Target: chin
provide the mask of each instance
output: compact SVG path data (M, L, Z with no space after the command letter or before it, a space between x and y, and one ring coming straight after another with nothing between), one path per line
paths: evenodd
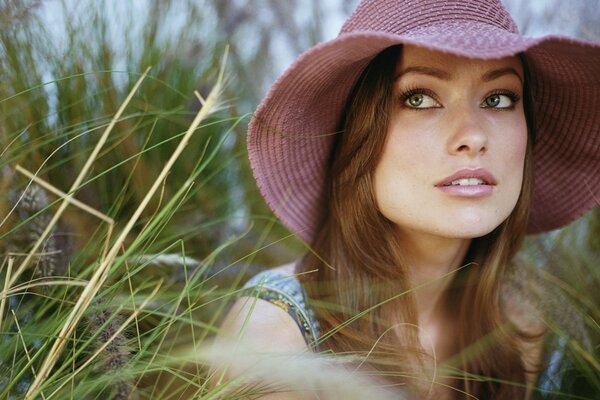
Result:
M470 222L471 223L463 221L459 222L455 221L451 226L447 226L444 236L461 239L472 239L484 236L495 230L504 220L497 220L489 221L481 220Z
M474 239L482 237L487 235L492 232L495 228L496 227L489 229L472 229L468 230L466 229L462 231L458 232L454 232L450 237L451 237L459 239Z
M471 239L484 236L492 232L506 220L510 215L514 207L506 207L460 210L454 210L453 217L448 219L445 224L448 233L452 232L454 237L465 239Z

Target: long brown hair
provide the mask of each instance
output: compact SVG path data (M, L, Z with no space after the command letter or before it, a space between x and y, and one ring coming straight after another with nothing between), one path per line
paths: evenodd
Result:
M389 116L393 106L393 82L396 63L401 52L400 45L385 50L372 60L356 83L345 108L329 168L326 207L320 230L312 245L312 251L305 256L297 268L302 272L316 271L301 276L317 312L323 337L321 347L336 351L368 354L368 365L385 373L391 381L410 384L418 393L422 387L424 352L419 345L416 309L407 273L398 244L394 225L377 210L373 187L373 175L385 142ZM458 376L455 387L471 395L482 398L513 399L524 397L525 370L516 342L515 328L510 329L500 303L500 287L507 267L521 244L526 227L532 182L531 151L532 140L528 140L523 185L517 205L507 220L488 235L473 240L463 263L467 266L458 271L444 301L457 312L455 350L463 350L456 366L464 372ZM525 110L531 138L531 112ZM528 93L525 89L524 102L527 109L529 102ZM466 375L486 377L484 379L466 379ZM513 381L515 385L499 384Z

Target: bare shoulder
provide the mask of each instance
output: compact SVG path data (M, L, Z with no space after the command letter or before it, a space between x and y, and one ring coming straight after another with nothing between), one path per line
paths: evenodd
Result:
M226 364L218 367L226 381L241 379L250 379L250 388L256 383L267 383L261 377L256 381L254 364L275 353L286 355L293 355L308 351L308 347L295 320L283 309L265 300L248 296L242 296L237 299L227 313L222 323L218 334L215 343L225 345L229 352L234 351L229 356L230 361ZM291 391L284 391L260 396L266 400L296 400L302 397ZM290 276L294 274L294 267L292 263L273 270ZM246 386L242 386L239 390L243 391ZM215 377L220 375L216 372Z
M248 382L241 385L236 383L230 387L231 395L247 398L243 393L257 384L270 383L255 375L254 364L274 353L292 355L309 350L298 327L292 317L279 307L261 299L243 296L237 299L226 315L216 339L215 344L227 349L229 362L221 365L217 364L217 369L210 381L213 386L218 386L221 380L236 382ZM279 390L275 393L264 394L259 397L266 400L298 400L303 397L292 391L283 391Z
M271 351L280 351L284 352L297 351L304 351L308 349L298 326L292 317L281 308L265 300L245 296L238 298L227 314L223 322L220 335L225 337L238 339L251 342L256 345L259 349L263 347Z
M228 337L254 342L259 347L264 346L271 351L304 351L308 349L297 323L288 313L281 308L265 300L247 296L243 296L237 299L227 314L222 325L221 334ZM295 265L291 263L273 269L270 271L289 276L294 275Z

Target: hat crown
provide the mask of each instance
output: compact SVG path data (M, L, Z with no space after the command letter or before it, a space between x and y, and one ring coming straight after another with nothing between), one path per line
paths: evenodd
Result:
M518 33L518 28L506 9L499 0L363 0L342 27L340 34L362 31L375 31L399 35L404 35L433 26L447 24L467 23L471 22L488 24L513 33Z

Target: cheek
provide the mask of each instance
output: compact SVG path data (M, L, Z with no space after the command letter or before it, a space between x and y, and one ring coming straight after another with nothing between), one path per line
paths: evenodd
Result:
M517 127L517 132L514 136L513 140L511 140L511 144L506 148L510 149L512 158L515 164L521 167L520 170L521 172L523 169L527 148L528 139L527 128L525 121L524 121Z
M394 125L394 127L387 132L387 138L377 165L375 171L375 176L379 175L381 179L389 179L397 182L411 180L417 172L425 154L431 158L431 146L427 146L423 141L424 135L416 133L419 131L402 129Z
M508 136L502 145L503 149L502 161L505 165L507 177L512 184L512 193L511 197L515 197L515 201L521 191L523 180L524 169L528 138L526 124L524 120L518 122L513 130L512 129L513 134Z
M417 130L406 130L393 123L391 130L387 131L388 136L373 175L373 185L376 203L379 210L385 215L387 211L403 209L406 213L422 194L422 183L430 180L431 168L431 162L422 162L432 158L432 143L427 143L427 136Z
M506 166L516 170L518 166L523 167L526 153L528 138L527 129L527 125L523 110L519 112L506 116L501 116L493 130L494 134L494 146L497 155L501 157Z
M440 128L434 123L433 118L419 120L413 117L405 117L403 118L397 117L392 119L387 133L387 137L380 160L386 159L390 163L396 165L399 170L404 171L415 168L421 163L434 155L441 144L440 135Z

